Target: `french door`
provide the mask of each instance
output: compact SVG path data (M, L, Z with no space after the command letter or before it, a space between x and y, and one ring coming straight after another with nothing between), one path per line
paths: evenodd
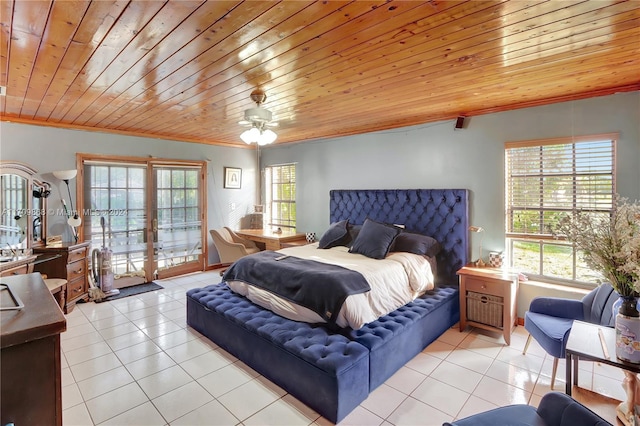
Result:
M106 247L112 251L112 267L117 288L185 273L203 270L206 248L204 203L206 167L206 162L186 162L175 160L168 160L104 157L97 158L78 153L81 176L78 181L79 189L78 203L83 214L81 237L92 242L92 250Z

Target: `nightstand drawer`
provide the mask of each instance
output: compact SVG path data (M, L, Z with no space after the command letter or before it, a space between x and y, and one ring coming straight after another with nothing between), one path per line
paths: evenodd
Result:
M468 291L485 294L497 296L503 296L503 286L499 284L493 283L472 277L467 277L465 285L465 290Z

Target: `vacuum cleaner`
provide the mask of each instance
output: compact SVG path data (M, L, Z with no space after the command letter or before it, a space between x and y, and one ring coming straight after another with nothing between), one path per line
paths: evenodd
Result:
M119 290L113 288L114 280L114 275L112 269L112 251L106 246L105 233L105 218L101 217L100 221L102 230L103 245L101 249L94 249L92 253L92 272L95 283L102 291L106 297L119 294Z

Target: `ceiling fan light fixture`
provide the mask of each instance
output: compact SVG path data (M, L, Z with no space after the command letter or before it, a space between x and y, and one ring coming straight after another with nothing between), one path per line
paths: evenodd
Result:
M252 127L252 128L243 132L240 136L243 141L248 144L250 144L254 142L257 142L257 140L260 134L260 132L256 127Z
M244 120L239 123L244 125L249 124L252 128L241 133L240 137L246 144L256 143L261 146L273 143L277 139L277 134L271 130L266 128L266 126L276 126L278 123L272 122L273 118L272 112L260 105L266 100L266 95L263 91L256 90L251 95L252 101L256 102L257 106L253 108L246 109L244 112Z

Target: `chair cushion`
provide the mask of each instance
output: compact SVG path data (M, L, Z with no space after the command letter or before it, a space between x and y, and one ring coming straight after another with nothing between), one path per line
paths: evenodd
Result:
M568 333L573 324L573 319L560 318L532 312L529 311L525 313L525 328L531 335L543 348L549 354L557 358L565 358L565 353L566 340L568 337Z
M544 395L539 404L538 413L545 421L547 425L554 426L571 426L575 425L594 426L611 425L595 413L580 403L564 393L556 392L551 392Z
M536 425L543 426L547 424L544 421L538 414L533 406L519 404L517 405L511 405L476 414L450 423L445 423L445 425L460 426L484 426L509 425L517 426L520 425Z

